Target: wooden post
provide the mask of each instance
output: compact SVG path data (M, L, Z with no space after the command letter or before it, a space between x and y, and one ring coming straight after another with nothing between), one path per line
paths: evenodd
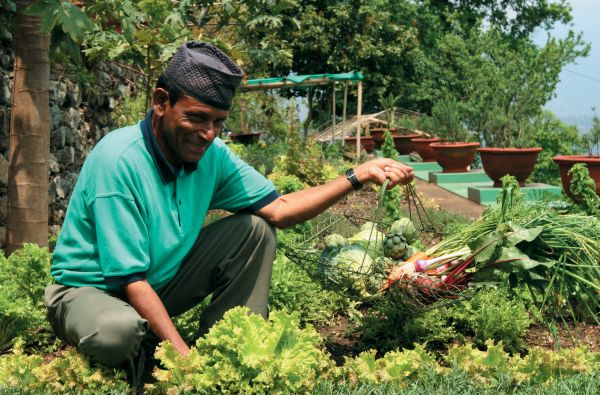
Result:
M361 118L362 116L362 81L358 81L358 88L357 111L357 119L358 123L357 127L356 150L356 161L358 162L360 157L361 141L360 141L362 126Z
M336 118L336 98L335 81L333 82L332 97L332 136L331 141L333 144L335 136Z
M345 81L344 88L343 115L342 121L344 122L346 121L347 109L347 103L348 85L348 81Z

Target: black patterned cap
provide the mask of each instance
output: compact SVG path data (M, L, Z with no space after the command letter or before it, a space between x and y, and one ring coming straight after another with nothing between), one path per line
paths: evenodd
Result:
M164 75L171 83L183 93L211 106L224 110L229 110L236 90L243 76L241 68L221 50L211 44L199 42L187 42L180 47L170 60Z

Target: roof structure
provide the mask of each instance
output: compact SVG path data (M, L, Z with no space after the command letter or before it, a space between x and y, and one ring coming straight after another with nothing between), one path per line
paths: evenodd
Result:
M350 71L352 72L329 74L330 73L322 74L294 75L283 77L279 77L256 79L248 80L242 83L239 89L240 92L285 88L296 88L323 85L327 85L338 82L345 81L361 81L365 78L361 72L355 71Z

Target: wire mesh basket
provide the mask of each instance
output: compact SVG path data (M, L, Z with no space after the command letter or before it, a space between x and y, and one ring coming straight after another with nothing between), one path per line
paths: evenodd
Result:
M466 277L457 284L442 282L442 272L438 273L417 272L413 270L409 273L401 270L404 265L415 265L409 261L420 255L409 252L400 260L383 256L384 245L392 236L393 221L387 218L383 202L387 185L387 181L380 189L378 203L370 213L363 214L349 211L337 215L329 214L322 216L320 221L314 224L311 231L285 244L285 255L308 273L309 277L329 289L348 297L360 300L390 304L395 308L414 314L454 302L470 293L471 289L465 283ZM439 230L425 210L416 192L413 184L406 186L403 194L408 208L409 217L415 221L415 226L420 235L429 234L439 234ZM451 270L446 270L447 275L451 275Z

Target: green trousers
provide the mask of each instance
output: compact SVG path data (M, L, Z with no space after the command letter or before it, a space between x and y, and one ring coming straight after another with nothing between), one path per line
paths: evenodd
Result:
M190 309L212 294L210 303L201 315L199 332L205 332L229 309L236 306L248 306L252 312L260 314L266 318L268 313L268 295L276 244L276 235L274 227L258 216L247 214L237 214L217 221L202 230L195 244L184 260L177 274L164 288L157 291L171 317L176 316ZM108 366L135 365L142 340L151 332L148 322L137 313L124 297L110 294L93 287L71 287L55 284L47 287L45 293L48 318L57 336L69 344L76 346L83 353Z

